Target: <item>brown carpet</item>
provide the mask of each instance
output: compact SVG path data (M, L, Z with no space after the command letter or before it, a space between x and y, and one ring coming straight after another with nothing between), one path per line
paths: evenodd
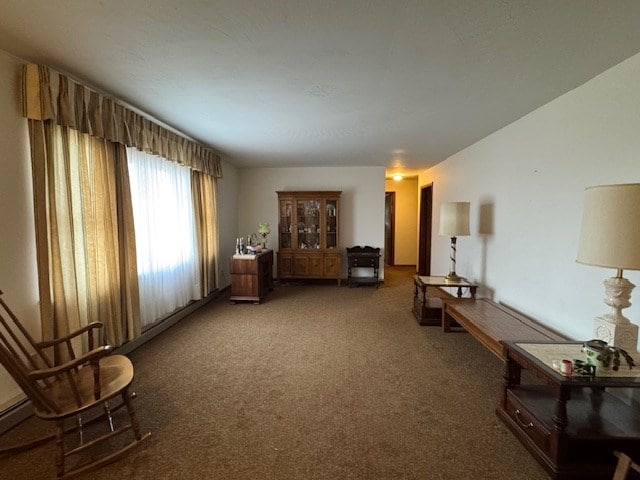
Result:
M224 299L211 303L131 354L136 370L137 408L143 428L152 431L152 438L138 450L115 463L77 478L95 479L547 479L546 474L494 414L501 381L502 364L467 333L443 334L438 327L419 327L411 312L413 291L410 268L387 268L385 286L350 288L333 285L278 285L263 304L230 304ZM54 478L54 448L49 445L0 460L0 478L18 480ZM2 444L42 428L43 421L31 419L3 436Z

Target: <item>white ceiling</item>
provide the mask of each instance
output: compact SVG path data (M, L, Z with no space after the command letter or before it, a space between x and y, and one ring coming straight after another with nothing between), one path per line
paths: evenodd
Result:
M0 0L0 48L24 59L50 65L123 100L225 154L238 166L376 165L414 170L429 167L640 51L640 1L598 0L430 0L280 0Z

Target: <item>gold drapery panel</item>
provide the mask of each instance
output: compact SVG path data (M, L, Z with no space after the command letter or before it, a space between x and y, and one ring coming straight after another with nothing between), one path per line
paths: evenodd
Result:
M29 120L35 207L37 252L43 339L59 338L94 321L102 321L107 343L119 345L140 335L138 282L135 253L135 242L125 147L48 121Z
M220 155L212 149L205 147L194 141L172 132L143 116L125 107L113 99L96 92L45 66L27 63L24 67L23 78L23 112L26 117L33 120L52 120L59 125L73 128L81 132L138 149L156 155L160 155L170 160L195 170L217 178L222 176Z
M193 170L191 175L194 204L194 209L196 213L196 231L200 261L202 295L207 296L216 289L218 284L216 262L218 256L217 219L217 209L215 200L217 196L217 186L215 178Z

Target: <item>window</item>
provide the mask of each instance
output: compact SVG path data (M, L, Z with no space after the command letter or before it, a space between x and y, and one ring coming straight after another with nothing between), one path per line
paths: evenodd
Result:
M151 155L133 148L127 148L127 160L129 172L135 231L137 264L139 284L141 321L143 328L192 301L201 298L200 269L198 260L196 231L190 169L158 156Z

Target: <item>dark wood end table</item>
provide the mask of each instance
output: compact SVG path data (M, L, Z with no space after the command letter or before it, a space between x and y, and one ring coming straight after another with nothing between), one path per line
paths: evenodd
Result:
M375 285L377 289L379 285L379 276L380 248L376 248L368 246L363 247L355 246L346 249L347 253L348 268L347 283L349 287L360 285ZM353 268L364 269L369 269L372 275L364 276L353 276Z
M611 479L617 461L612 451L619 450L634 458L640 458L640 411L634 401L622 395L621 388L640 388L640 369L621 367L618 372L608 372L594 376L567 376L553 368L554 361L581 359L585 361L586 357L581 351L581 343L571 342L503 342L505 359L504 382L496 414L510 429L522 443L554 479L564 480L591 479ZM522 382L522 370L528 370L527 382Z
M416 275L413 277L414 283L414 291L413 312L420 325L435 325L440 326L442 322L442 300L437 297L427 295L427 287L451 287L456 288L456 293L458 298L462 297L467 289L471 298L475 298L478 285L467 281L466 279L456 282L451 282L445 281L445 276L422 276Z

